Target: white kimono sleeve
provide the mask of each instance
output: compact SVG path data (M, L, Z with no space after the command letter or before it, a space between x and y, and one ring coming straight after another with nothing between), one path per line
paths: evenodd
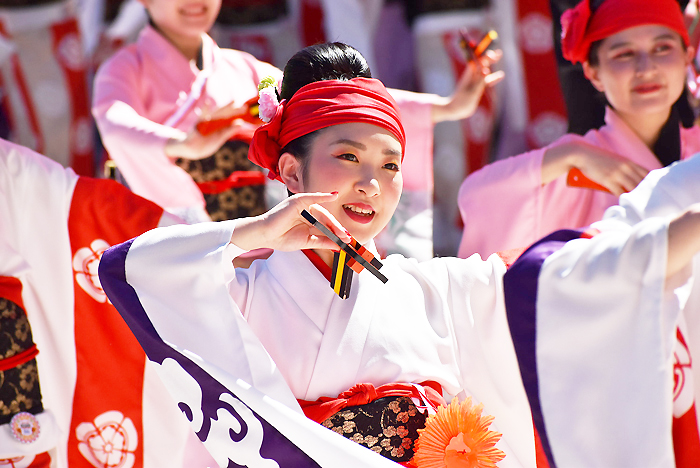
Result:
M271 358L250 328L228 292L229 282L236 276L231 259L242 251L234 246L227 247L236 221L187 226L180 225L155 229L135 239L107 250L100 261L100 280L107 295L122 315L157 370L159 375L202 442L221 467L235 466L368 467L396 467L394 463L306 418Z
M667 246L667 222L659 217L639 223L632 228L618 222L608 223L610 230L594 236L578 231L558 231L530 247L513 265L504 277L505 298L509 324L536 427L551 466L570 467L647 467L674 466L672 435L672 401L673 379L672 353L679 310L675 296L664 289Z

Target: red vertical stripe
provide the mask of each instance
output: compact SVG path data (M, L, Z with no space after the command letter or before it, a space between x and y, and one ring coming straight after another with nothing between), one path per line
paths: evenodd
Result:
M71 18L63 22L52 25L53 52L63 70L68 87L71 106L70 144L71 166L78 175L94 176L94 169L91 119L85 62L83 57L77 19Z
M97 279L97 262L102 253L99 246L112 245L123 242L156 226L162 214L162 209L153 204L130 193L126 188L115 182L85 178L80 178L74 191L68 224L74 269L75 313L75 331L77 367L77 377L68 447L68 462L71 467L93 468L79 448L82 441L83 452L90 446L84 442L92 441L97 448L92 455L96 459L109 461L109 468L125 467L132 458L134 468L143 467L143 452L142 395L145 364L145 354L117 311L106 299ZM101 450L113 450L113 455L108 457ZM83 440L79 440L78 432L82 433ZM113 439L103 440L105 435ZM87 426L89 434L85 435Z
M566 112L563 98L558 80L558 75L553 48L544 46L547 42L552 43L552 27L544 28L545 20L551 21L551 14L548 0L519 0L516 7L517 12L519 36L518 41L521 47L523 73L528 105L528 124L527 141L531 148L540 147L541 142L534 138L532 125L540 118L550 114L557 116L566 121ZM530 48L524 44L534 44Z
M313 45L318 43L325 42L325 31L323 27L324 18L323 9L320 0L301 0L300 11L300 28L302 36L302 41L305 46Z

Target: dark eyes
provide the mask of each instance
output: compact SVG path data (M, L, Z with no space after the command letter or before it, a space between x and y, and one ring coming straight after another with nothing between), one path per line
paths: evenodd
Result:
M656 44L652 50L652 54L663 54L668 52L672 50L674 46L671 44L664 43L660 44ZM625 50L619 52L612 57L615 59L627 59L632 58L636 55L636 51L632 50Z
M359 161L356 155L351 153L344 153L336 156L336 158L347 161L354 162L359 162ZM396 172L400 171L400 167L398 163L393 162L387 163L382 166L384 168L392 171L396 171Z
M668 44L661 44L654 48L655 53L656 52L665 52L670 50L674 47L672 45Z

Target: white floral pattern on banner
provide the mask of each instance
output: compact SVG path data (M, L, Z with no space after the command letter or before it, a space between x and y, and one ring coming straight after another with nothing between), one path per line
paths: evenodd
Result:
M72 70L80 70L84 67L85 63L81 40L77 34L69 34L62 38L57 48L59 58L63 64Z
M540 54L549 53L553 48L552 25L551 19L539 13L531 13L522 19L520 23L520 38L524 51L530 54Z
M107 301L107 297L102 288L98 275L98 269L99 261L103 253L110 245L105 241L101 239L96 239L91 243L89 247L84 247L78 250L73 259L73 269L75 273L76 281L82 289L98 302L103 303Z
M109 411L100 415L92 422L81 423L76 429L76 436L79 441L78 448L81 454L96 468L132 468L135 462L135 451L138 445L138 433L131 419L124 416L120 411Z
M90 151L92 147L93 129L91 120L85 117L86 118L78 118L75 120L71 129L72 135L71 142L72 140L72 150L79 153L84 153Z
M493 124L493 115L488 109L483 106L478 106L476 110L472 116L466 120L466 124L469 131L469 135L474 143L483 144L487 143L491 135Z
M546 146L553 142L566 133L568 124L565 118L557 113L549 112L543 112L532 122L528 125L528 132L532 140L538 148Z

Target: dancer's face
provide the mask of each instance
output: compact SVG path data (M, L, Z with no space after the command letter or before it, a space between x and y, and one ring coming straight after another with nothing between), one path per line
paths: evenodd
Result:
M598 50L598 64L584 63L584 72L597 90L604 92L608 101L617 112L630 116L637 117L653 113L668 113L672 105L679 97L684 89L686 78L686 69L692 59L694 52L691 47L686 50L679 34L665 26L655 25L643 25L624 30L606 38L602 41Z
M367 123L346 123L322 129L312 142L305 169L299 164L296 181L285 181L292 192L339 192L338 199L323 205L359 242L364 243L375 237L388 223L398 205L403 183L401 168L402 147L396 137L385 129Z

